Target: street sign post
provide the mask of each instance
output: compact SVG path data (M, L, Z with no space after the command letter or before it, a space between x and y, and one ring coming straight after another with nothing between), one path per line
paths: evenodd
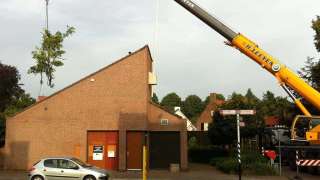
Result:
M231 115L236 115L237 117L237 150L238 154L239 172L239 180L241 180L241 176L242 172L241 167L241 155L240 138L240 115L255 115L256 113L256 111L254 110L220 110L220 114L224 116ZM242 126L244 124L243 122Z

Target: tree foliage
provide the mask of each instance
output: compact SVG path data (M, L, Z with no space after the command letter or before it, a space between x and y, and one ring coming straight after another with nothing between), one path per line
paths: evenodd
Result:
M13 100L10 105L7 106L4 112L5 115L8 116L12 116L21 111L30 106L36 102L36 100L30 96L30 94L23 93L18 97Z
M312 20L312 26L311 26L314 31L315 31L314 40L314 44L318 52L320 52L320 16L317 16L316 19Z
M236 137L236 124L234 120L232 119L221 116L220 113L216 112L213 117L214 121L214 123L211 123L209 127L208 135L210 140L212 144L217 145L227 145L231 144L235 141Z
M20 75L16 67L8 65L2 64L0 61L0 112L3 112L7 106L11 103L11 101L19 96L23 91L20 87L19 85Z
M257 134L259 129L264 127L264 118L268 116L276 116L281 119L281 124L286 125L290 125L293 118L294 112L294 104L287 100L287 98L281 97L276 97L272 92L268 91L263 94L262 100L256 97L249 88L246 95L239 94L234 92L228 99L220 108L225 110L232 109L256 109L257 114L253 116L242 116L243 120L246 126L241 128L241 136L245 138L249 138L253 137ZM216 111L213 118L213 123L209 127L209 136L211 140L214 144L218 145L233 144L231 143L237 139L235 139L236 127L236 116L221 116L218 111ZM226 138L226 142L221 141L219 140Z
M154 92L151 99L153 103L159 104L159 100L157 94L155 93Z
M164 96L161 102L161 106L162 106L166 109L171 112L174 112L174 107L179 106L177 107L181 107L182 103L182 101L180 97L175 93L173 93L175 92L167 94L165 97Z
M2 64L0 61L0 147L4 145L5 133L5 128L6 116L12 115L35 102L33 98L31 98L29 94L25 94L24 90L19 86L20 75L16 67L8 65Z
M28 71L28 73L36 74L34 75L40 74L40 83L42 86L43 82L43 75L45 75L47 79L47 85L50 87L54 87L54 82L53 84L54 76L54 72L56 71L56 67L59 67L64 65L65 64L61 61L64 60L62 56L66 53L63 49L63 42L67 37L71 35L75 32L75 28L73 27L68 27L65 33L58 31L56 33L52 33L48 30L44 30L42 34L42 40L41 45L40 47L36 47L34 51L32 51L32 55L34 60L36 61L34 66L33 67L32 65Z
M191 121L192 119L194 124L195 122L196 117L198 117L203 110L204 109L204 105L200 97L196 95L190 95L184 100L183 104L182 111Z
M305 61L305 66L300 69L300 71L298 71L299 75L312 85L315 89L320 90L320 61L315 59L315 58L308 57L306 63Z

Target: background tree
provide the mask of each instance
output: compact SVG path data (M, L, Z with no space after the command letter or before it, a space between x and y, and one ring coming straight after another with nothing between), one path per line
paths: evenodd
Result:
M210 140L212 144L217 145L229 145L233 143L236 139L236 125L234 120L233 119L229 119L225 117L221 116L219 112L215 112L213 118L214 122L209 125L209 129L208 134Z
M19 97L15 98L6 108L4 112L5 116L12 116L30 106L36 102L36 100L29 95L31 94L22 93Z
M18 97L23 91L18 84L20 79L20 75L16 67L8 65L2 64L0 61L0 112L4 112L5 108L10 104L12 100Z
M27 94L26 95L24 91L19 85L20 75L16 67L8 65L2 64L0 61L0 147L4 145L5 135L5 128L6 116L12 115L35 102L36 101Z
M314 39L314 43L316 48L319 53L320 51L320 16L317 16L316 19L312 20L312 26L311 26L312 28L315 32Z
M191 123L195 123L196 118L198 117L203 110L204 109L204 105L200 97L196 95L189 95L185 100L183 103L182 112L193 122Z
M157 103L155 104L159 104L159 100L157 95L155 94L157 93L153 93L152 98L151 97L152 102Z
M28 71L28 73L36 74L40 74L40 84L42 87L43 81L43 75L45 75L47 79L47 85L50 87L54 87L54 82L53 84L54 76L54 72L56 71L56 67L64 66L62 65L65 64L61 61L64 60L62 56L66 53L63 49L63 41L69 36L75 32L75 28L73 27L68 27L66 31L66 32L63 33L59 31L53 34L49 30L45 30L42 34L42 39L41 46L36 48L33 52L32 50L33 59L36 61L34 66L30 67Z
M256 109L257 108L257 104L260 102L259 98L256 97L253 93L251 89L249 88L246 93L245 97L249 107L252 109Z
M309 83L316 89L319 91L320 89L320 61L315 59L315 58L308 57L306 63L305 61L305 66L298 71L299 75L303 78Z
M299 72L298 70L299 75L312 85L313 87L319 91L320 91L320 62L318 58L310 57L308 57L304 67L302 67ZM317 51L320 52L320 16L318 16L313 20L312 19L312 24L311 28L315 31L314 38L314 44ZM313 114L319 114L320 112L319 110L315 108L315 107L305 100L303 99L302 101L303 103L309 111ZM296 112L300 114L301 114L300 110L296 107Z
M162 106L167 110L171 112L174 112L174 107L179 106L177 107L181 107L182 103L181 99L177 94L173 92L174 93L170 93L163 97L163 98L161 102L161 106Z

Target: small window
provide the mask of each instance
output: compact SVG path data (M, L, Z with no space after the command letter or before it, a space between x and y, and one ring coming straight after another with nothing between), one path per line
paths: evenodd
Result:
M208 131L209 127L209 123L204 123L204 131Z
M209 127L209 123L201 123L201 131L208 131Z
M163 126L168 126L169 124L169 120L167 119L161 119L160 121L160 125Z
M76 164L71 161L63 159L61 159L60 161L59 159L58 168L65 169L74 169L78 167Z
M211 117L213 117L215 112L212 110L209 112L211 113Z
M44 161L44 166L46 167L53 168L57 168L58 166L57 167L58 163L58 160L56 159L49 159Z

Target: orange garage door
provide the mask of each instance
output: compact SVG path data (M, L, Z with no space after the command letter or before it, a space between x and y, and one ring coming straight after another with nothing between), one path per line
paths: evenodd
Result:
M94 132L88 132L87 134L88 146L88 163L95 166L106 169L111 170L118 170L118 132L116 131L96 131Z

